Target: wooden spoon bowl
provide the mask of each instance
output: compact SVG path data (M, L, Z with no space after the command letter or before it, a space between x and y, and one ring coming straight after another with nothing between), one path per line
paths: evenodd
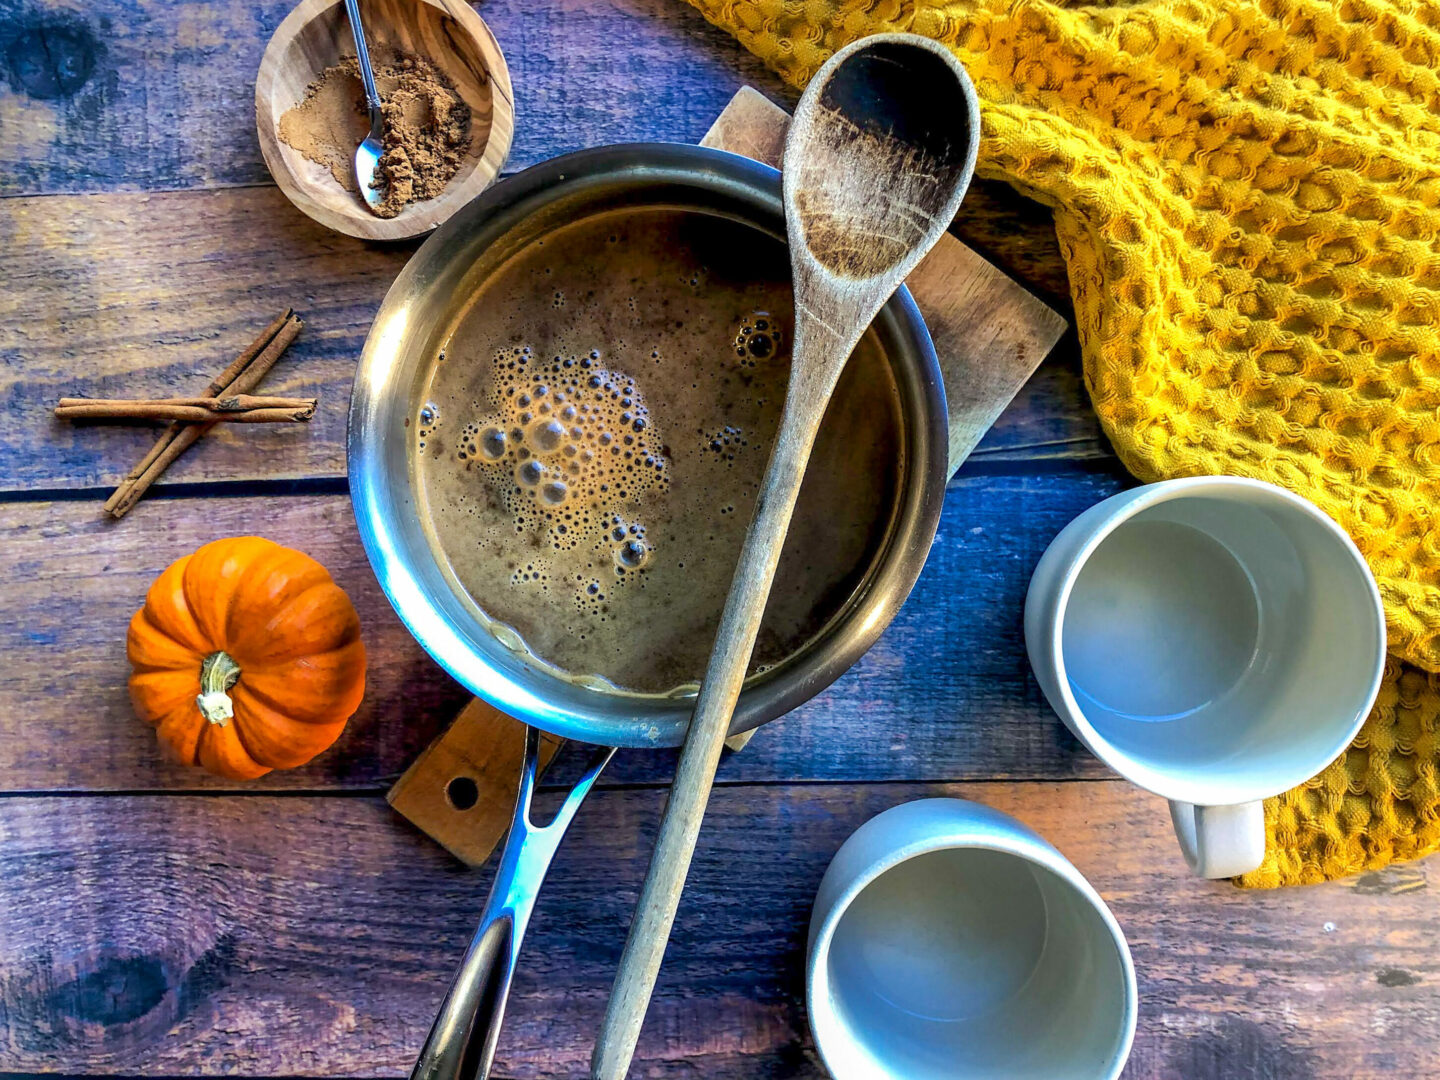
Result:
M489 27L464 0L360 0L371 54L379 64L398 51L427 58L447 77L472 111L470 152L442 193L433 199L411 203L392 219L374 217L358 195L341 186L326 167L311 161L279 139L280 117L305 98L306 89L325 69L356 53L341 0L303 0L277 28L262 57L256 84L256 123L262 153L276 184L295 205L314 220L347 235L369 240L404 240L432 231L494 181L509 154L514 124L513 96L507 64Z

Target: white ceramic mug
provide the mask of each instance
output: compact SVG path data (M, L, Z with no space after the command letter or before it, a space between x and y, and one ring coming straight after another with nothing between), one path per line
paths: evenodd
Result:
M1345 750L1363 724L1378 691L1385 660L1385 618L1377 585L1364 559L1344 531L1312 503L1271 484L1235 477L1195 477L1152 484L1111 497L1078 516L1054 540L1035 569L1025 605L1025 637L1032 668L1052 708L1090 751L1127 779L1170 800L1174 827L1187 863L1201 877L1226 877L1254 870L1264 859L1263 800L1312 778Z
M927 799L892 807L861 826L838 851L822 880L812 915L807 971L807 996L812 1034L826 1066L836 1080L1112 1080L1121 1073L1134 1037L1137 995L1133 966L1124 935L1097 892L1059 852L1014 818L978 804L954 799Z

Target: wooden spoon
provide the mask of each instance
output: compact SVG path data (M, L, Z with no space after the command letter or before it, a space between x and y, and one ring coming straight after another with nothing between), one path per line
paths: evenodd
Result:
M852 350L881 307L948 228L970 181L976 157L979 116L974 90L966 73L948 49L914 35L879 35L862 40L838 52L819 70L802 97L788 133L782 164L784 201L795 293L795 321L790 379L782 418L690 725L651 863L637 906L591 1065L595 1080L621 1080L629 1067L689 868L723 743L745 675L811 449L835 385Z

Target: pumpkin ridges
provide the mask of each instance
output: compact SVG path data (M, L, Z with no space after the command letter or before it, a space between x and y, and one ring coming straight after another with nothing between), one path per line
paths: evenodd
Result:
M185 765L194 767L199 765L198 744L204 730L194 722L194 699L188 699L158 718L154 723L157 738L170 757Z
M272 708L253 693L242 692L237 684L235 699L237 715L242 713L248 722L238 731L241 742L251 757L258 763L277 768L292 768L305 764L332 745L347 722L349 715L325 722L307 722L286 715Z
M233 598L225 623L225 641L238 648L253 623L284 607L297 596L318 585L332 583L332 578L322 565L304 553L274 544L267 550L257 552Z
M158 727L170 714L193 707L195 695L182 681L175 678L174 672L166 670L138 673L130 678L129 689L132 703L143 718L153 726ZM198 678L194 689L198 693Z
M240 752L256 767L263 767L268 771L275 767L275 762L264 760L256 753L251 741L247 739L246 729L255 718L247 718L247 723L232 722L232 726L235 742Z
M202 655L215 647L196 621L185 596L184 576L193 556L184 556L169 566L160 574L147 592L143 610L155 630Z
M231 779L253 779L268 773L271 769L254 761L245 749L236 729L236 725L233 721L225 726L205 722L200 733L197 748L197 763L209 771Z
M268 665L343 647L358 639L360 630L358 616L345 593L332 581L326 580L293 597L280 609L262 621L257 619L232 641L233 653L242 666L247 663Z
M259 537L244 537L216 541L203 545L192 555L184 576L184 592L187 605L206 638L214 644L212 650L225 649L228 642L226 632L230 611L243 584L247 567L256 553L278 545Z
M365 656L363 643L357 639L340 648L300 658L285 664L257 671L248 677L243 676L235 689L252 695L267 707L302 722L325 723L347 718L357 709L364 695L365 677L355 678L353 672L358 667L363 671ZM310 701L323 703L313 709L301 703Z
M147 594L146 606L132 618L126 646L132 663L131 696L137 712L156 729L157 736L178 758L236 780L264 775L271 767L300 765L333 744L364 696L365 654L357 615L347 596L314 559L261 538L244 537L210 543L166 568ZM226 671L232 657L239 671L229 667L226 679L207 686L201 672L213 660L216 672ZM196 702L203 689L207 709Z
M148 608L141 608L131 619L127 633L127 654L133 667L140 671L166 671L187 670L199 664L202 655L171 637L155 625L148 615Z

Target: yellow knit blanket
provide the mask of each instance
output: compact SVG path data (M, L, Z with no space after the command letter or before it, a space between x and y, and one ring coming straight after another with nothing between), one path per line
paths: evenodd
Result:
M913 31L948 43L969 69L983 104L979 176L1002 179L1051 208L1067 265L1091 399L1120 458L1142 480L1211 473L1240 474L1278 483L1314 501L1345 526L1370 561L1385 600L1392 658L1376 709L1349 752L1319 777L1267 805L1270 840L1267 864L1242 882L1257 887L1317 881L1424 855L1440 846L1440 680L1440 548L1435 523L1440 463L1440 4L1405 0L1145 0L1067 4L1028 0L690 0L793 84L801 87L833 50L872 32Z

